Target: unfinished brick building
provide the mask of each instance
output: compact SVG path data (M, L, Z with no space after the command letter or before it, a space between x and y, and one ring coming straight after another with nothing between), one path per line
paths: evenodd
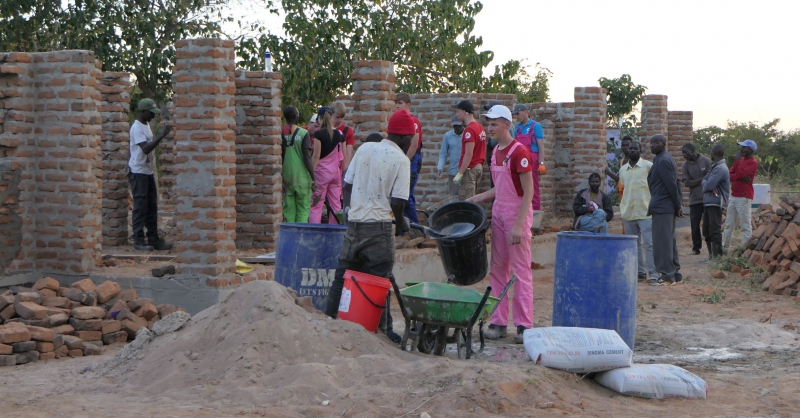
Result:
M0 275L1 285L21 283L49 274L67 282L93 274L105 249L128 243L128 184L126 175L130 102L130 74L102 72L93 54L87 50L40 53L0 53ZM160 163L161 211L173 211L177 220L178 242L175 250L178 273L172 281L145 282L143 278L125 278L143 290L173 295L173 302L188 306L194 303L180 298L202 299L206 305L215 302L225 287L267 277L263 274L235 275L236 248L275 248L281 213L280 111L282 82L280 74L234 70L233 41L198 39L178 41L173 79L174 98L170 106L176 128L162 144ZM546 135L541 154L549 172L541 178L543 211L569 213L575 190L586 185L589 173L602 172L606 164L605 125L605 95L600 87L577 87L570 103L530 103L532 117L542 123ZM412 94L412 109L424 125L423 166L416 193L417 200L433 204L446 196L447 182L434 174L442 137L450 128L451 104L469 98L478 109L494 100L511 107L517 102L514 95L482 93ZM347 120L360 141L373 132L385 133L387 122L394 109L395 75L391 61L358 61L353 67L354 94L340 97L350 110ZM668 150L678 157L681 144L692 139L692 113L667 111L666 96L651 95L643 103L643 132L668 134ZM486 170L482 187L489 188L489 176Z

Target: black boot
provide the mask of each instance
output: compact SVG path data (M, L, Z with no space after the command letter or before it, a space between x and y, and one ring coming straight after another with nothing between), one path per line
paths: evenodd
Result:
M721 243L713 243L712 246L713 255L712 258L716 258L720 257L724 255L723 249Z
M148 245L152 247L151 251L153 249L162 251L165 250L169 250L173 248L174 244L168 243L159 237L153 238L148 238Z
M153 251L154 247L153 246L146 243L144 238L136 238L134 239L134 243L133 245L136 250L141 251Z
M710 241L706 241L706 244L708 252L708 259L709 261L713 259L713 252L712 245L713 245Z

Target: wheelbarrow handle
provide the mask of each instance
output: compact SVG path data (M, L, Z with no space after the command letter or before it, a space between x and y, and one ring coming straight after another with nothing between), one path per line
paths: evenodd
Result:
M469 325L469 331L471 332L472 327L477 321L491 293L492 287L488 286L475 312L470 320Z
M517 279L517 277L514 273L511 278L509 280L507 284L506 284L498 298L498 303L494 305L494 306L489 314L490 316L493 315L495 311L499 305L499 301L503 301L502 300L505 296L510 288L515 282ZM490 286L487 290L491 288Z

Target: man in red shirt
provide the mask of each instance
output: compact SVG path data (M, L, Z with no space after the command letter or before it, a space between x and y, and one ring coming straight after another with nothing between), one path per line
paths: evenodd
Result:
M346 115L347 111L346 107L343 102L336 101L332 104L333 114L331 119L334 129L338 130L345 138L345 144L343 148L343 158L341 168L343 173L347 170L353 155L355 142L353 129L347 126L343 121Z
M404 110L411 114L414 121L415 134L406 153L406 155L410 161L410 189L409 198L403 215L412 223L419 224L418 217L416 211L416 204L414 192L421 166L422 157L421 153L423 141L422 136L422 126L420 121L411 112L410 106L411 104L411 98L409 93L396 93L396 111Z
M463 100L452 107L456 108L456 114L466 127L461 137L462 145L458 174L454 177L453 181L459 185L459 189L458 196L459 200L466 200L476 195L478 186L482 178L482 173L483 165L486 159L486 134L481 124L474 119L474 108L472 104L469 100Z
M531 202L533 197L533 179L532 174L535 164L527 148L512 138L510 131L512 117L509 108L496 104L485 116L489 123L489 135L499 142L494 150L490 168L495 186L488 191L477 195L467 200L476 203L492 201L492 234L490 280L493 295L497 297L510 279L511 270L517 277L513 293L513 322L516 327L515 343L522 344L524 331L531 328L533 324L533 292L531 262L531 246L533 214ZM486 338L495 339L504 337L507 333L509 306L508 298L503 298L491 318L489 328L485 334Z
M759 163L752 157L757 148L755 141L749 139L738 143L742 147L736 156L736 160L729 171L731 184L731 198L727 210L723 242L724 250L729 248L737 216L743 233L742 240L742 246L749 240L752 234L751 215L751 206L754 195L753 183Z

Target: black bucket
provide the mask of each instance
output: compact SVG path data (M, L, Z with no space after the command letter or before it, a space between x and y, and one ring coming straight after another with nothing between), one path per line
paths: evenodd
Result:
M443 227L455 223L464 222L471 223L477 227L468 234L455 238L444 238L436 240L438 249L446 274L453 277L452 283L459 285L471 285L481 281L488 273L488 257L486 241L486 232L489 225L485 211L481 206L471 202L454 202L443 206L435 211L429 218L428 223L430 228Z

